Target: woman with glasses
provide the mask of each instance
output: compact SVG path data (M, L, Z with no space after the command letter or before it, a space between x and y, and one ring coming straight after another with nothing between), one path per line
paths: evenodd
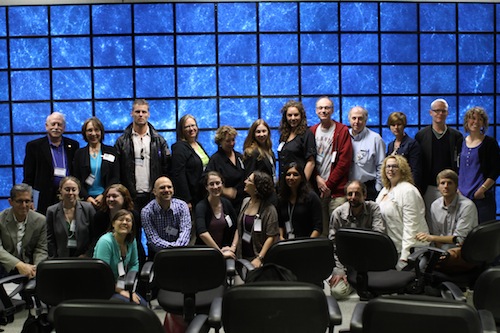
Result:
M208 196L197 204L195 210L195 218L196 232L198 237L197 244L204 244L221 251L225 258L235 258L236 244L232 244L236 227L236 213L230 201L222 196L224 184L224 180L220 173L213 171L208 171L204 177L204 183Z
M103 200L103 192L111 184L119 183L120 171L119 164L116 151L114 147L103 144L104 136L104 127L101 121L95 117L91 117L84 122L81 131L83 139L89 144L85 147L77 150L73 161L73 175L83 184L80 194L83 199L91 203L96 209Z
M411 172L410 167L406 159L402 155L387 156L382 163L381 174L383 188L380 192L376 200L379 205L382 217L386 226L386 231L388 235L393 241L400 257L396 268L401 269L405 267L407 263L407 258L410 253L410 248L419 245L427 245L429 242L421 242L416 239L416 234L422 232L429 233L428 227L425 218L425 206L419 191L414 185Z
M236 245L236 257L250 260L254 267L260 267L265 256L271 245L277 241L279 233L277 212L275 206L269 201L274 191L274 184L270 175L260 171L254 171L245 181L245 192L251 196L244 199L242 205L237 221L237 229L232 242L232 246Z
M179 120L177 128L177 137L178 141L172 145L172 159L171 174L172 180L175 190L175 195L186 202L191 212L199 201L203 199L204 195L204 188L201 181L203 172L209 162L209 158L203 147L197 140L199 131L196 120L192 115L186 114Z
M47 209L46 219L47 225L47 238L49 258L64 257L91 257L92 253L90 228L93 222L95 211L91 203L80 200L80 190L81 186L79 180L72 176L64 177L60 182L59 189L61 201Z
M460 157L460 162L458 187L460 192L475 203L478 211L478 219L479 223L496 220L496 211L495 184L500 172L500 151L498 143L495 139L485 134L488 128L488 115L482 107L476 106L467 111L464 117L464 130L469 134L463 142Z
M387 119L387 124L389 127L391 132L395 135L395 139L388 144L387 156L394 155L401 155L405 157L410 165L412 176L415 184L420 190L421 186L421 175L422 171L421 154L421 149L419 143L415 140L407 135L405 128L407 124L407 119L405 114L401 112L392 112Z

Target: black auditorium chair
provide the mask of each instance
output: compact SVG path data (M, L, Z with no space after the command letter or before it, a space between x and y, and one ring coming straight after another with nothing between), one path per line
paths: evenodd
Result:
M29 309L32 305L29 298L24 297L24 293L23 292L26 285L29 281L27 276L17 274L5 277L0 280L0 325L6 325L13 322L15 313L19 312L26 309ZM13 291L9 292L5 289L5 285L12 283L16 285ZM22 298L14 298L18 294L22 296ZM0 333L4 330L0 329Z
M282 281L258 282L236 286L227 290L220 302L210 310L209 319L204 315L198 315L188 328L186 333L209 332L209 322L220 321L225 333L261 333L294 332L323 333L328 329L333 332L329 315L329 303L323 289L309 283Z
M52 324L54 307L64 301L70 300L89 299L98 299L105 300L110 299L115 292L115 279L112 271L108 264L101 260L87 258L83 259L79 258L62 258L46 260L37 265L37 271L35 293L35 297L49 307L48 319Z
M420 290L418 275L414 270L408 271L399 271L395 269L399 257L393 241L386 234L376 231L353 228L342 228L337 231L335 238L337 256L339 260L347 269L347 275L349 283L355 288L361 300L367 300L382 294L405 293L418 293Z
M480 274L493 264L500 255L500 221L491 221L480 224L472 230L470 232L462 244L461 254L464 261L470 264L474 265L471 269L459 272L447 273L437 270L435 265L439 265L440 258L447 255L446 251L438 248L428 247L421 248L409 257L413 259L419 260L423 262L422 257L429 262L422 271L425 284L434 287L438 287L443 281L451 281L463 290L467 288L473 289L476 281Z
M478 311L466 303L454 300L446 300L436 297L421 295L384 295L371 300L366 303L357 303L352 316L349 332L354 333L423 333L442 333L446 332L461 333L491 333L496 332L491 312L482 310Z
M109 333L113 332L126 333L139 333L143 332L152 333L165 333L162 323L155 312L146 307L132 303L127 303L119 301L107 300L79 300L77 301L66 301L57 306L54 311L54 328L57 333Z
M497 330L500 330L500 266L496 266L488 269L481 274L476 281L473 296L473 302L475 307L480 310L489 310L493 315L496 325Z
M272 263L287 268L297 277L297 281L312 283L323 288L323 281L331 275L334 265L333 244L328 238L299 238L280 241L272 245L267 252L262 264ZM241 259L237 261L237 269L244 281L248 271L255 269L248 260Z
M164 249L156 254L152 265L153 279L151 286L159 289L157 299L160 306L167 312L183 316L186 323L191 322L197 313L208 313L212 301L215 297L222 296L225 289L226 271L226 265L225 260L221 252L213 248L205 246L188 246ZM151 263L146 263L143 271L151 270ZM145 272L140 274L144 276Z

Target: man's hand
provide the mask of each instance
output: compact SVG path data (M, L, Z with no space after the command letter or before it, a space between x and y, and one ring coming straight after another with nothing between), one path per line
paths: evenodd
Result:
M332 287L335 286L343 279L347 286L348 283L347 280L347 276L345 275L333 275L329 281L329 285Z
M29 264L23 263L25 262L19 261L15 266L16 269L18 270L19 274L27 276L31 279L35 277L36 275L36 266Z

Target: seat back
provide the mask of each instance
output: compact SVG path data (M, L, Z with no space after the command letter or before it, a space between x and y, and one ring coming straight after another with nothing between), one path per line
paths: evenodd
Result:
M328 238L299 238L295 239L286 240L275 243L268 251L265 258L265 263L273 263L287 268L294 273L298 281L311 283L322 286L322 281L329 277L333 270L334 265L333 244Z
M358 272L379 271L384 271L395 268L398 260L398 254L394 244L390 237L383 233L366 229L350 228L342 228L337 231L335 236L336 252L339 260L344 266L352 268Z
M493 315L498 326L500 326L500 266L490 268L482 273L475 282L473 297L474 305L478 310L489 310Z
M322 289L309 283L282 281L278 282L258 282L250 284L236 286L228 290L223 297L222 310L222 324L225 333L256 333L295 332L324 333L328 327L329 319L326 297Z
M462 256L464 260L470 263L481 264L488 264L494 261L500 254L500 221L490 221L485 223L480 224L470 231L465 240L462 247Z
M43 261L37 265L36 288L36 295L42 302L50 306L54 306L65 300L84 299L108 299L115 293L115 278L108 264L101 260L94 259L66 258L64 259L52 259Z
M220 251L210 247L204 246L189 246L164 249L155 255L153 268L154 272L154 277L156 284L160 289L188 294L194 294L198 292L216 288L220 286L224 283L226 275L226 268L224 258Z
M81 300L64 302L55 308L54 313L54 326L57 333L108 333L112 332L129 333L145 332L152 333L164 333L163 326L156 313L146 307L131 303L112 301L95 301Z
M466 303L455 301L446 301L440 298L436 297L416 295L400 295L396 296L382 296L374 299L368 302L365 306L362 317L363 333L399 332L412 333L440 333L444 332L463 333L477 333L482 332L481 322L477 311Z

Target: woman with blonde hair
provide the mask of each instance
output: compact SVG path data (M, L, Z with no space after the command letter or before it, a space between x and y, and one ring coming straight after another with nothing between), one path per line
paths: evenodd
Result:
M410 167L406 159L400 155L393 155L385 158L382 164L381 175L383 187L376 200L379 205L382 217L386 226L386 232L393 241L400 256L400 258L396 268L401 269L406 266L407 258L410 253L410 248L419 245L425 245L429 242L420 242L415 238L418 232L430 233L425 218L425 205L419 191L414 185Z

